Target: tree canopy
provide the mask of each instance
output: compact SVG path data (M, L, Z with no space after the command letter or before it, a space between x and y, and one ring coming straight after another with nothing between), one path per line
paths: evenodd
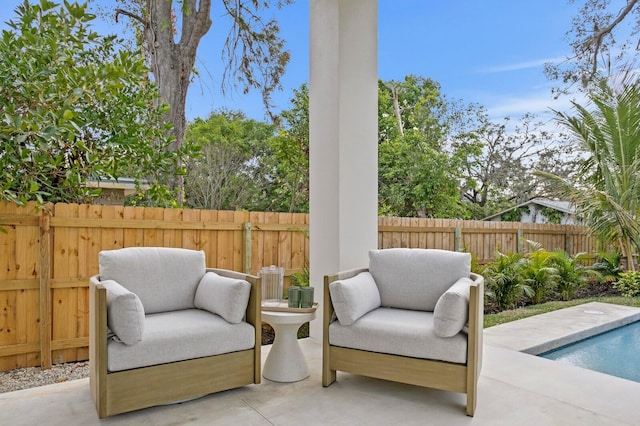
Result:
M247 118L240 112L222 110L212 113L206 120L198 119L188 125L185 140L185 146L195 145L202 149L200 155L186 161L185 191L186 197L185 204L190 207L218 210L234 210L239 208L259 211L267 209L270 204L267 193L269 185L269 172L263 164L269 152L269 142L275 131L275 126Z
M463 213L461 208L458 176L461 170L460 152L446 152L445 147L445 140L448 133L448 104L441 93L439 84L430 79L409 75L402 81L379 82L379 139L378 143L379 159L379 213L389 215L431 217L460 217Z
M585 89L592 81L597 81L601 78L636 68L638 61L638 35L640 31L640 0L613 1L609 0L581 0L582 4L572 22L571 28L566 32L573 53L561 64L547 64L545 71L549 78L560 81L564 86L556 89L562 93L577 83ZM579 3L575 0L568 0L572 4Z
M60 6L48 0L42 0L36 5L26 1L16 9L17 19L8 22L0 40L0 86L4 90L0 102L0 183L2 190L0 198L22 203L30 200L76 202L86 201L98 194L84 185L87 179L116 179L120 177L133 177L138 182L144 180L151 185L144 198L163 205L172 199L164 186L167 178L166 171L174 168L180 157L181 151L168 152L169 139L161 115L167 109L158 102L157 89L147 80L148 71L139 53L115 48L115 37L102 37L91 29L92 15L87 12L87 5L67 2Z
M212 0L116 0L122 6L115 9L115 17L124 16L131 18L139 36L137 42L144 50L160 94L160 99L170 105L164 118L173 124L171 133L173 141L169 149L176 150L182 147L186 126L185 109L187 92L193 77L197 51L201 40L213 24L211 18ZM222 60L227 64L221 80L235 87L239 86L246 92L253 88L260 90L267 111L271 111L271 93L281 87L280 81L289 60L289 53L279 35L279 27L275 19L266 19L260 14L273 5L279 9L293 0L260 1L256 0L219 0L231 23L230 30L222 49ZM181 173L176 173L173 186L182 202L182 182Z

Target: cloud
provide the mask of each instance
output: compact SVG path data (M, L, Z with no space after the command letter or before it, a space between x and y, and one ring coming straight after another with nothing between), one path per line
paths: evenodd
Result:
M496 66L488 67L483 68L478 71L481 73L485 73L487 74L508 72L541 67L548 63L561 62L567 59L564 57L549 57L551 58L546 58L529 61Z
M568 112L572 107L571 101L575 99L579 103L584 104L585 100L581 94L575 94L572 96L562 96L555 100L548 90L531 93L523 96L495 98L491 105L487 105L487 110L490 117L495 119L507 116L518 118L526 113L530 113L541 116L549 116L552 114L551 109L564 112Z

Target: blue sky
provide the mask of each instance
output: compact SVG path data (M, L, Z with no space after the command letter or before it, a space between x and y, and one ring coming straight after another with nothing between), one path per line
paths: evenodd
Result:
M571 52L565 34L578 7L563 0L459 0L437 1L413 0L379 0L379 77L385 80L402 80L408 73L431 78L441 84L442 91L447 97L480 104L486 107L491 117L498 119L505 116L518 117L526 112L541 114L541 118L548 117L549 107L564 110L568 108L568 99L553 100L550 89L552 85L543 74L544 62L561 60ZM261 120L265 118L260 96L254 92L247 95L233 91L224 96L220 91L220 80L223 67L219 54L228 28L220 6L214 6L212 28L201 43L196 65L202 77L192 82L187 101L187 118L206 117L218 107L243 111L248 117ZM309 0L297 0L295 4L273 12L280 22L281 31L291 53L291 60L283 80L283 91L273 95L277 110L288 108L294 89L308 81ZM4 22L14 17L13 9L23 0L3 0L0 15L0 28L5 28ZM102 33L122 33L124 25L111 22L95 22L96 29ZM112 4L112 0L96 0L94 4Z

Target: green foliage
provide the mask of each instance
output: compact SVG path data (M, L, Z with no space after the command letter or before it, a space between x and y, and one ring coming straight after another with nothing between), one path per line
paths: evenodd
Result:
M88 178L98 179L132 177L139 183L145 179L150 187L144 202L164 204L169 202L174 195L162 189L167 178L165 171L176 165L182 152L167 153L165 149L171 141L165 137L166 125L160 120L165 107L159 105L156 88L147 80L148 70L139 54L117 47L114 37L102 37L89 28L94 16L87 13L87 5L66 2L61 6L47 0L42 0L36 5L26 1L16 9L17 19L9 21L0 39L0 86L3 91L0 102L0 199L23 203L31 200L55 202L87 202L98 193L84 186Z
M563 250L558 249L553 252L552 259L553 266L557 271L557 290L563 300L567 301L573 298L576 294L577 290L585 286L590 278L596 278L600 275L591 267L586 267L584 264L588 258L586 253L579 253L574 256L571 256Z
M524 286L523 270L526 266L526 259L520 254L516 253L504 254L500 252L496 252L496 259L485 267L483 272L486 282L487 296L491 297L495 302L500 310L512 308L525 291L530 294L529 289Z
M462 183L461 194L464 201L473 218L481 219L525 202L546 192L545 182L531 173L532 169L543 170L563 176L569 176L575 169L580 151L567 143L565 134L540 130L545 127L533 114L527 114L513 124L508 117L501 121L492 120L483 107L473 106L459 114L461 119L452 123L453 129L450 136L452 147L471 147L463 164L463 174L459 177ZM514 216L504 220L519 221L521 216Z
M618 280L621 272L621 265L622 255L616 250L614 250L609 252L601 251L596 254L597 261L594 264L592 268L599 273L598 281L602 283L613 283Z
M590 110L574 101L573 105L578 113L573 116L557 112L559 122L572 132L573 137L589 153L589 157L583 162L575 180L567 180L555 175L544 173L538 173L553 184L557 195L571 200L591 231L604 246L612 245L618 248L626 258L631 258L632 254L640 250L640 170L640 81L628 77L614 88L605 80L600 81L588 95L594 110Z
M520 206L506 212L501 215L501 220L509 222L520 222L524 214L530 214L530 208L527 206Z
M622 294L622 296L630 298L634 297L640 294L640 271L627 271L620 273L619 280L612 285Z
M529 250L526 256L526 264L523 270L524 281L531 290L530 296L531 300L535 305L544 302L546 298L556 287L559 277L558 271L554 263L554 254L544 249L536 242L529 241Z
M432 80L409 75L401 82L379 82L379 143L378 147L379 157L379 213L385 215L421 217L461 217L466 215L460 201L459 179L462 165L466 155L457 151L451 152L444 149L444 144L447 131L447 104L441 94L439 85Z
M270 194L270 210L293 212L309 212L309 96L307 84L303 84L298 90L294 90L294 96L291 100L291 108L280 113L282 128L270 142L271 154L269 161L272 176Z
M264 166L265 158L269 153L269 141L274 131L274 126L246 118L243 113L222 110L211 114L206 120L198 119L188 125L185 138L185 146L201 149L200 154L187 160L186 164L187 172L185 179L186 204L191 207L218 210L234 210L238 209L265 210L269 204L266 193L268 171Z
M301 287L308 287L310 284L310 270L308 266L304 266L300 272L294 273L291 277L291 281L293 285Z
M578 290L584 287L592 279L601 279L603 269L596 267L597 263L592 266L586 266L589 256L585 253L579 253L573 256L560 249L550 252L544 249L536 242L528 241L529 245L527 253L523 255L518 253L503 254L497 251L495 260L487 265L482 272L485 278L487 295L495 300L497 305L500 310L512 308L523 293L536 305L543 303L552 293L556 292L562 300L567 301L574 298ZM608 258L610 264L619 265L619 256L603 252L602 256ZM620 290L624 290L631 294L635 289L632 279L628 279ZM640 272L635 276L640 283Z
M541 213L542 213L550 224L555 224L559 225L564 217L564 213L556 209L550 207L544 206L539 207Z

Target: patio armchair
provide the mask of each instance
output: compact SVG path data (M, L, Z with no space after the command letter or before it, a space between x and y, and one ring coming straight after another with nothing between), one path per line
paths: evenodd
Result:
M473 416L476 405L477 383L481 368L482 353L483 305L483 277L470 272L471 254L429 249L386 249L369 251L369 268L358 269L325 276L324 282L323 355L322 385L326 387L334 382L339 371L466 394L466 415Z
M99 252L99 274L90 278L90 388L100 418L157 405L182 401L211 393L260 382L261 317L260 312L261 287L259 278L231 271L205 268L205 252L172 248L134 247Z

